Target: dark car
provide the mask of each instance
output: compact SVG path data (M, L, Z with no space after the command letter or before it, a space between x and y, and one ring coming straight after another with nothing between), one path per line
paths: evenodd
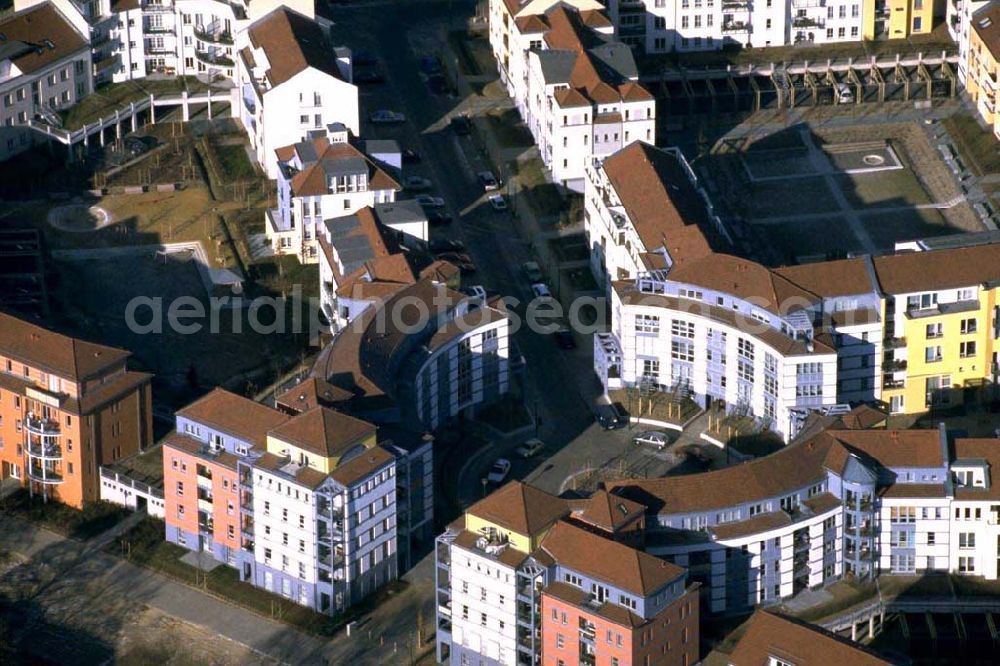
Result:
M428 75L434 75L442 73L442 64L436 56L424 56L420 58L419 65L422 72Z
M438 259L445 260L459 268L461 274L469 274L477 272L477 268L474 262L467 254L463 253L450 252L438 255Z
M455 133L460 136L469 135L471 132L471 124L467 116L461 115L457 115L451 118L451 126Z
M465 250L465 246L463 242L459 240L449 239L438 239L429 242L428 249L435 254L455 252L462 252Z
M557 344L561 349L568 350L575 349L577 345L574 337L571 331L565 327L561 327L555 331L554 336Z
M354 75L354 82L360 84L379 84L384 83L385 79L381 72L375 69L357 71Z
M449 92L447 81L443 75L438 74L428 77L428 86L432 93L437 94L445 94Z
M360 50L353 53L353 66L365 66L377 64L377 58L374 52Z
M419 154L415 151L411 149L404 149L401 154L402 156L402 162L405 164L416 164L421 162L421 158Z
M438 226L450 224L453 218L450 214L439 209L434 209L426 211L428 224L432 226Z
M610 404L599 404L593 407L596 422L605 430L611 430L625 427L628 423L628 419L624 409L620 404L616 403Z

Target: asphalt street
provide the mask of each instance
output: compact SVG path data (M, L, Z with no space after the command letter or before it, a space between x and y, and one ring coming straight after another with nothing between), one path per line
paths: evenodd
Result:
M383 8L364 5L336 9L339 24L349 26L348 46L377 54L379 68L387 82L361 87L361 99L365 115L361 137L395 138L403 148L418 151L422 162L404 167L404 176L421 175L433 181L432 195L443 197L453 220L449 225L431 229L432 238L461 239L478 267L476 274L463 279L465 284L481 284L491 292L515 297L525 304L532 296L521 267L524 261L534 260L528 240L520 237L509 212L493 211L475 174L489 168L489 160L472 135L458 136L450 126L450 117L458 113L478 115L510 101L474 96L463 97L432 93L420 68L420 57L446 54L449 8L452 26L460 28L473 11L471 2L428 2L394 7L389 21ZM557 451L580 436L601 438L589 407L601 390L592 372L590 337L577 336L580 348L571 353L559 349L551 336L521 328L513 338L526 363L524 389L526 406L540 417L539 435L548 443L547 453ZM481 494L480 479L495 456L487 455L461 479L460 497ZM373 125L366 116L378 108L405 113L408 122L396 125ZM526 476L538 461L515 461L513 476ZM498 448L495 455L505 454L518 443L514 440Z

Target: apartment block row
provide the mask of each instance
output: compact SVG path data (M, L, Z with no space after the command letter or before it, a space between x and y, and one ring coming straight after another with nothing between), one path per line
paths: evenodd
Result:
M655 99L638 81L638 71L630 49L614 39L614 28L598 2L564 3L548 2L519 4L515 1L491 0L489 7L489 37L501 77L521 116L531 132L554 182L582 192L585 166L593 156L607 156L634 141L655 142Z
M998 492L992 476L1000 462L1000 452L994 439L966 439L940 430L852 430L844 420L826 416L810 424L809 432L775 454L740 465L702 474L639 480L631 479L607 483L608 491L647 506L645 550L686 568L691 579L702 584L707 608L713 613L734 612L773 602L842 578L869 579L882 575L948 573L996 579L1000 540L997 524Z
M681 154L636 144L589 168L585 200L585 221L594 275L608 286L612 315L611 333L595 337L595 367L607 389L642 385L686 394L704 406L717 405L755 417L788 439L795 435L810 410L834 404L880 401L894 414L915 414L986 398L997 381L1000 328L997 289L1000 243L936 249L919 242L909 243L905 252L879 257L868 256L772 269L727 253L730 244L706 196Z
M564 500L519 482L511 482L472 506L437 539L435 565L437 624L437 661L456 665L486 662L501 665L538 664L692 664L698 661L699 586L688 583L683 569L640 550L645 507L600 491L588 500Z
M976 112L997 138L1000 139L1000 115L997 111L997 85L1000 67L1000 3L968 0L964 2L948 2L949 30L959 46L958 73L969 97L974 104Z
M20 318L0 312L0 422L0 479L15 479L28 488L31 494L79 508L100 498L100 466L125 458L147 448L153 441L150 375L128 369L129 352L62 335Z
M258 162L272 179L278 175L276 149L305 140L310 132L338 123L356 136L359 131L358 90L354 84L351 51L330 42L330 22L315 15L312 2L271 2L236 3L171 0L164 2L77 2L73 0L27 0L16 3L17 12L2 21L5 39L11 43L2 54L4 65L0 70L0 121L6 134L0 137L0 159L30 148L34 138L27 126L32 121L60 127L58 112L72 106L101 84L153 77L195 76L205 82L229 80L232 115L242 122Z

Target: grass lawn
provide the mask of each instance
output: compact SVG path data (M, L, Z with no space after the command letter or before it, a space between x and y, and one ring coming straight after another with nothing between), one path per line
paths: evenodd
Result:
M44 502L37 494L33 499L26 489L21 489L0 502L0 510L9 515L23 518L66 536L81 539L87 539L102 533L122 520L129 513L125 508L106 502L100 501L86 506L82 511L52 500Z
M968 113L961 113L951 116L943 121L961 156L966 165L979 176L994 173L1000 173L1000 152L996 138L990 133L982 129L974 117Z
M178 93L186 89L190 92L200 92L206 90L206 85L193 77L178 77L173 79L157 80L127 81L119 83L108 84L97 88L93 94L88 96L72 107L60 113L64 128L70 130L78 129L88 123L93 122L133 102L146 98L150 94L161 94Z
M497 110L489 112L486 116L492 130L502 148L530 147L533 143L533 138L527 128L522 122L520 116L515 109L506 109L501 111Z
M241 144L230 144L226 145L214 145L213 148L217 162L225 178L231 181L236 181L255 177L256 173L248 157L245 147Z
M934 209L916 209L900 211L862 213L862 223L877 247L891 250L897 241L957 233L959 230L949 226L941 213Z
M538 215L557 215L563 208L563 198L557 186L546 179L544 163L538 158L534 158L527 160L517 160L516 165L516 172L522 187L522 192L527 196L532 207Z
M301 264L296 257L291 255L271 256L265 260L252 264L250 269L259 287L273 294L291 294L292 288L296 285L300 285L304 297L319 296L319 271L318 264Z
M760 234L780 252L784 262L795 262L798 258L823 257L843 257L849 252L858 252L863 250L861 243L854 237L846 223L837 215L825 220L803 220L756 227Z
M746 215L753 219L787 216L806 213L822 213L838 209L836 202L823 177L809 177L790 180L772 181L755 183L749 186L745 201Z
M389 586L366 603L338 616L323 615L279 596L241 581L236 570L227 566L220 566L207 573L198 570L179 559L190 551L164 540L165 530L163 521L149 518L106 547L107 551L117 555L124 555L129 561L160 572L181 582L204 589L235 604L258 614L285 622L306 632L322 636L331 636L347 621L375 606L388 595L401 589L402 583Z
M931 202L929 197L912 172L908 168L888 171L856 174L839 174L834 177L852 208L863 209L874 207L895 207L926 204Z

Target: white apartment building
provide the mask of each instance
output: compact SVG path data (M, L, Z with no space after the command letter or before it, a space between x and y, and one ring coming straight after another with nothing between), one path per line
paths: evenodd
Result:
M296 416L268 433L267 452L252 463L255 585L323 611L341 611L397 577L395 480L396 460L392 453L376 445L376 426L318 405Z
M864 4L861 0L682 0L673 3L663 0L609 0L607 12L622 42L638 48L645 53L660 53L719 49L728 44L738 44L745 47L781 46L789 44L858 41L863 38Z
M688 568L689 576L708 588L711 612L730 612L774 602L807 589L825 585L848 574L864 579L883 575L943 572L997 579L998 494L990 476L1000 460L995 440L951 438L944 429L900 431L846 429L845 423L827 420L825 427L778 452L743 465L692 476L609 482L610 491L627 498L656 499L658 517L647 522L646 550Z
M79 32L70 19L51 3L21 10L0 20L0 99L0 161L31 148L34 144L33 132L24 126L30 121L41 119L50 122L58 111L69 107L92 92L90 53L85 34Z
M655 142L655 99L638 82L638 72L630 50L614 40L611 22L591 3L565 4L530 3L524 7L509 7L499 0L491 2L491 41L502 78L520 113L533 135L554 182L578 191L583 191L585 167L592 157L609 155L634 141Z
M236 59L234 115L242 121L258 161L271 179L279 176L277 149L306 140L312 132L340 123L356 137L359 133L359 108L357 87L353 84L350 51L345 48L335 48L329 40L327 28L309 17L282 6L253 23L246 30L248 44L240 49Z
M77 29L90 40L95 83L117 82L144 77L151 74L218 76L234 79L236 38L250 23L283 5L314 19L314 3L310 0L237 0L233 2L218 0L100 0L89 2L74 0L16 0L15 7L20 9L50 2L69 17Z
M378 204L394 202L398 191L402 189L398 182L370 158L349 143L349 130L339 123L321 131L310 130L306 136L292 144L274 150L275 175L277 188L277 208L265 211L265 233L275 252L295 254L302 263L316 263L319 259L319 235L326 233L324 222L352 215ZM405 228L420 231L416 225ZM427 240L425 226L422 240Z
M957 71L960 81L965 84L968 74L967 70L969 62L970 36L973 29L973 22L972 17L975 12L989 4L989 0L949 0L945 3L946 23L949 33L959 48L959 56L957 66Z

